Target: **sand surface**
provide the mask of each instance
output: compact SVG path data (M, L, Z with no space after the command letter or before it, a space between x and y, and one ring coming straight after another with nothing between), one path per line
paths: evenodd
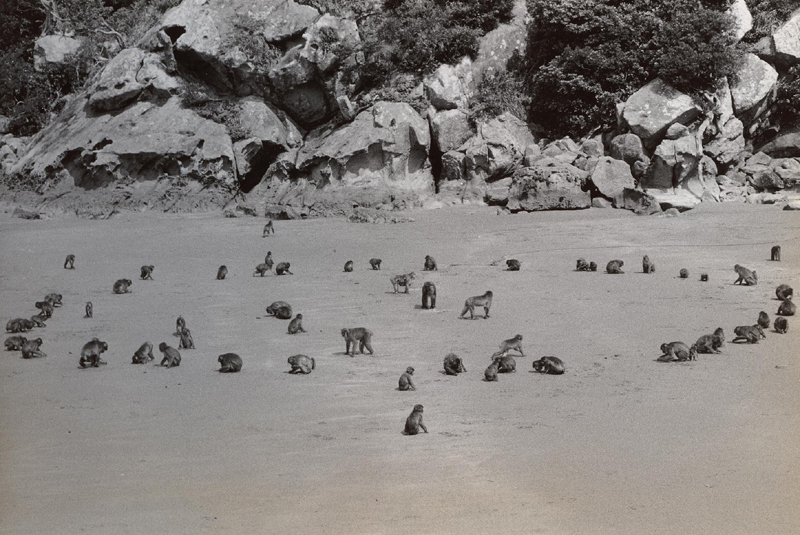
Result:
M45 328L28 333L44 339L45 359L23 360L18 352L4 352L0 366L0 532L19 534L155 534L246 533L291 534L800 534L800 320L791 317L789 334L769 333L759 345L726 345L722 355L702 355L696 363L656 363L661 342L691 342L721 326L730 340L737 325L752 325L761 309L774 318L778 305L773 289L782 282L800 289L800 215L772 206L726 205L699 208L680 217L638 217L623 211L601 210L497 216L492 208L466 207L414 213L415 223L370 226L338 220L278 221L274 237L261 238L262 219L225 219L218 215L123 214L107 222L63 218L31 222L0 216L0 307L3 320L35 314L34 303L55 290L65 299ZM183 363L174 369L129 363L142 342L178 344L174 320L185 317L198 349L182 351ZM500 341L522 333L526 356L517 358L518 371L487 384L482 375ZM346 356L339 329L357 325L374 330L376 355ZM265 316L265 307L275 300L285 300L304 315L307 334L287 335L288 322ZM108 342L107 366L85 370L78 367L80 348L94 336ZM494 291L490 319L458 319L466 297ZM294 276L250 276L267 251L292 265ZM626 275L573 272L580 255L602 266L615 257L625 260ZM545 355L559 356L568 366L564 377L532 373L531 361ZM423 404L429 434L402 436L404 420L417 402ZM308 376L289 375L286 358L299 352L316 358L316 370ZM241 354L245 367L240 374L218 374L217 356L226 351ZM415 270L419 276L409 295L392 293L389 276ZM733 286L735 262L757 270L760 284L753 287ZM442 360L449 351L461 355L469 372L456 377L443 375ZM419 308L423 281L438 285L436 311ZM416 392L398 392L397 380L407 366L415 367ZM119 278L133 279L131 295L112 295L112 283ZM509 273L492 261L519 258L523 270ZM155 264L154 281L138 280L140 265ZM426 253L438 259L439 272L421 272ZM658 264L654 275L640 273L644 253ZM783 262L768 261L772 244L783 246ZM68 252L78 257L73 272L61 268ZM227 281L214 280L221 263L231 270ZM94 303L94 319L83 319L85 301ZM371 257L383 258L381 272L369 268ZM343 264L354 259L355 272L343 273ZM691 278L677 278L685 266Z

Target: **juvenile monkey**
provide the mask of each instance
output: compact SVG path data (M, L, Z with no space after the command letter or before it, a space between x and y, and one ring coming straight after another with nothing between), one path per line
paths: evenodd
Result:
M680 361L686 361L691 360L690 349L684 342L672 342L668 343L661 344L661 350L663 354L657 360L661 362L671 362L675 360Z
M25 359L36 358L42 358L48 356L39 349L42 343L42 339L40 338L34 340L28 340L23 344L21 349L22 353L22 357Z
M737 326L734 330L734 334L736 335L732 341L734 344L740 341L744 341L751 344L757 344L760 339L765 338L762 328L758 324L753 326Z
M92 318L93 316L93 307L92 302L87 302L85 306L85 318Z
M373 270L380 270L381 268L381 259L376 258L372 258L369 262Z
M425 258L424 265L424 271L431 271L438 270L437 264L435 260L432 256L427 255Z
M346 262L344 266L344 272L352 272L354 267L354 264L352 260L350 260Z
M41 314L45 317L48 318L52 317L53 309L54 311L53 305L47 301L35 302L35 307L41 310Z
M765 329L769 328L770 324L770 320L769 316L765 311L761 311L759 314L757 322L758 325Z
M134 354L132 358L132 364L143 364L149 362L155 358L152 352L153 347L152 343L148 341L143 344Z
M560 358L550 356L546 356L534 362L533 361L532 366L535 371L540 373L558 375L564 374L565 370L564 364Z
M435 309L436 303L436 285L432 282L424 282L422 289L422 309Z
M700 281L703 282L707 282L709 279L709 275L706 273L702 273L700 277Z
M406 435L417 435L421 428L425 433L429 433L423 422L423 405L417 403L414 407L411 413L408 417L405 424L404 433Z
M262 277L268 272L270 272L270 267L265 263L260 263L262 264L258 264L255 268L255 271L253 275L254 276L258 275Z
M682 268L679 273L679 277L683 279L687 279L689 276L689 272L686 268Z
M48 317L44 316L41 313L36 315L31 316L30 321L33 322L34 326L37 327L42 328L46 327L45 321Z
M106 342L102 342L98 338L94 338L85 344L81 350L81 355L79 363L82 368L88 367L98 367L107 364L106 362L100 359L100 355L104 352L108 350L108 346Z
M150 265L148 266L143 266L141 267L141 271L140 278L143 280L153 280L152 277L152 273L154 269L154 266Z
M285 319L287 320L292 318L292 311L291 307L288 303L281 301L277 301L269 305L266 309L267 314L271 315L279 319Z
M624 264L623 260L612 260L607 264L606 271L609 274L624 274L624 271L621 269Z
M128 279L120 279L115 282L113 288L113 293L118 294L125 294L130 293L129 287L132 285L132 281Z
M61 307L62 303L63 295L56 293L51 293L45 296L44 300L50 303L54 307Z
M218 280L224 280L228 273L228 269L225 265L221 265L218 270L216 278Z
M498 365L498 373L511 373L516 371L516 363L515 359L509 356L502 356L495 359L495 361Z
M266 264L269 270L271 270L274 264L271 251L268 251L267 256L266 254L264 264Z
M771 260L780 262L781 258L781 247L778 245L776 245L772 247L771 252Z
M592 272L596 272L598 267L596 263L594 262L590 262L589 265L589 271Z
M290 374L310 374L315 368L315 360L305 355L295 355L288 358L288 362L291 367Z
M497 360L493 360L491 364L487 368L484 373L485 381L490 382L499 381L497 376L499 369L499 363Z
M356 345L357 341L359 344L359 350L363 355L365 347L372 356L374 352L371 344L373 333L372 331L362 327L355 328L343 328L341 334L344 338L346 342L346 354L353 356L355 355Z
M408 367L405 372L401 376L399 380L399 390L403 391L412 390L416 390L415 386L411 377L415 371L413 367Z
M191 333L190 329L184 327L181 331L179 345L179 349L195 349L195 347Z
M10 336L5 340L4 344L7 351L17 351L21 349L27 340L24 336Z
M717 354L721 353L720 348L724 347L725 338L723 329L720 327L715 330L713 334L709 334L701 336L694 345L696 346L698 353L707 354Z
M270 234L274 234L274 230L273 221L270 219L265 225L263 229L262 238L266 237Z
M468 310L470 314L470 319L474 319L474 311L475 307L483 307L485 312L485 319L489 319L489 312L492 302L493 293L491 291L487 291L486 293L480 296L474 296L469 298L465 301L465 305L459 318L463 318Z
M756 285L758 281L757 277L757 273L737 264L734 267L735 272L738 274L738 278L733 284Z
M773 325L776 332L782 334L788 333L788 320L784 317L776 317Z
M782 301L778 308L777 315L782 316L794 316L796 312L796 305L792 301L787 299L787 300Z
M655 271L655 263L650 260L648 255L644 255L643 260L643 272L647 274L656 272Z
M577 260L576 265L576 271L589 271L589 263L582 257Z
M64 265L64 269L74 269L75 255L71 254L70 254L66 256L66 259Z
M451 353L444 357L444 370L447 375L457 375L460 373L467 371L463 365L462 359L455 354Z
M6 328L8 332L14 333L25 332L29 331L34 328L35 324L30 320L22 318L17 318L8 321Z
M276 271L275 269L277 275L282 275L286 274L293 275L293 274L290 270L290 263L286 262L282 262L278 264L277 263L276 269Z
M411 283L415 278L415 272L409 272L411 273L400 275L396 275L390 278L390 281L393 287L395 293L398 293L398 287L405 287L405 293L408 293Z
M494 359L500 356L506 356L510 350L516 350L520 355L524 357L524 354L522 348L522 335L518 334L516 336L510 339L505 340L499 345L500 350L492 355L490 358Z
M227 353L219 356L217 361L221 364L220 373L235 373L241 371L243 363L241 358L238 354L232 353Z
M163 358L159 366L165 366L168 368L179 366L181 361L181 356L179 352L174 348L168 345L164 342L159 344L159 350L163 353Z
M306 332L302 326L302 322L303 316L299 312L295 317L289 324L288 329L288 334L295 334L299 332Z
M186 326L186 324L185 319L181 316L179 316L176 321L176 335L180 335L183 330Z
M521 267L521 263L518 260L514 259L510 259L506 261L507 267L507 271L519 271Z
M786 284L780 284L776 289L776 297L782 301L787 300L791 300L793 296L793 288Z

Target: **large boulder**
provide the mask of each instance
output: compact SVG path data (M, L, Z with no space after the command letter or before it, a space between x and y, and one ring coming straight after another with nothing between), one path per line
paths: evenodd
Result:
M719 129L715 137L709 142L704 145L704 152L707 154L719 165L727 165L734 161L745 148L744 129L743 123L737 117L730 117Z
M663 140L653 153L651 166L642 181L642 185L645 189L670 190L681 187L687 180L697 176L699 163L702 157L702 147L695 136L688 135L675 140Z
M604 156L599 158L595 167L591 175L591 181L594 187L599 194L618 203L623 193L626 188L634 188L635 182L630 170L630 166L623 161L609 157Z
M512 182L509 188L507 206L511 211L535 211L559 209L582 209L591 207L591 197L586 185L587 173L571 165L548 167L537 166L518 169L512 176Z
M775 56L776 61L785 65L794 65L800 63L800 9L797 9L792 15L772 36Z
M612 158L624 161L630 165L639 160L644 156L644 151L641 139L636 134L630 133L614 136L611 142L610 154Z
M674 208L681 212L691 209L701 202L699 198L687 190L677 189L671 192L655 190L648 190L647 192L660 206L661 210L666 210Z
M525 0L515 0L512 13L512 20L508 23L502 24L479 39L480 46L473 65L474 85L477 86L485 76L492 76L506 71L510 59L517 57L524 57L525 50L527 43L527 34L528 30L527 23L529 17Z
M138 48L129 48L122 51L109 62L102 71L98 80L90 89L89 106L94 112L103 112L116 110L125 106L137 98L144 88L142 84L138 82L136 78L147 52Z
M745 0L735 0L726 12L732 17L734 23L736 39L740 40L746 33L752 29L753 23L753 18Z
M647 193L637 189L629 188L623 190L621 201L615 204L614 207L632 211L638 215L650 215L662 212L660 205L655 198Z
M474 133L470 125L469 117L467 113L460 109L448 109L437 112L434 108L429 111L429 119L434 142L438 148L443 153L461 147Z
M780 133L774 138L765 144L761 146L759 150L775 158L800 157L800 127L792 130L788 130Z
M82 43L82 40L62 35L48 35L36 39L34 47L34 70L41 71L49 64L55 64L62 63L71 55L77 53Z
M744 56L743 61L735 76L735 80L731 85L731 92L734 110L738 118L743 122L746 127L755 121L768 107L774 97L778 75L777 71L768 63L762 60L755 55L749 53Z
M640 137L645 146L650 148L654 147L659 143L670 126L676 123L687 125L700 115L701 110L690 96L679 91L660 79L655 79L636 92L623 104L621 112L621 122L632 132Z
M25 152L25 148L30 138L18 138L9 134L0 136L0 175L4 172L9 172L15 165L19 159Z
M442 65L433 73L424 79L425 94L433 106L439 110L450 110L458 108L464 109L468 108L468 101L473 92L472 87L473 82L472 63L469 57L465 57L457 66Z

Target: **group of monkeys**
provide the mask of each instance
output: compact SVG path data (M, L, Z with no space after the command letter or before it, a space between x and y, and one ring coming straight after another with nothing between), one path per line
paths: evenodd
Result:
M696 360L698 353L719 353L725 342L724 329L718 328L714 333L702 336L691 347L681 341L661 344L662 355L656 360L664 362ZM484 372L484 381L498 381L498 374L516 372L516 362L508 353L513 350L524 357L521 334L501 343L498 351L490 357L491 363ZM51 317L55 308L62 306L62 296L53 292L34 305L41 311L30 319L18 318L7 322L7 332L24 333L35 327L45 327L45 321ZM180 341L177 349L163 342L157 347L163 355L160 365L169 368L180 366L181 360L179 349L194 349L194 341L183 317L179 316L176 322L176 334ZM372 343L373 331L363 327L341 329L346 346L346 354L354 357L357 345L360 353L368 352L374 354ZM776 332L787 333L788 322L785 316L793 316L797 308L792 301L793 289L784 283L776 288L776 296L781 302L773 325ZM761 311L756 325L735 327L733 342L757 343L765 338L764 329L770 324L768 313ZM108 344L94 337L81 348L79 364L81 368L105 366L101 356L108 349ZM21 351L24 359L46 357L45 353L41 351L42 339L29 340L22 336L16 335L5 339L6 350ZM283 301L276 301L266 308L266 313L280 319L289 319L288 334L305 332L302 325L303 315L298 313L293 319L291 306ZM487 291L481 295L467 298L459 317L463 319L468 311L473 320L475 308L484 308L484 318L489 318L493 292ZM566 371L563 361L557 357L546 356L532 363L534 371L552 375L561 375ZM423 422L423 405L416 404L406 421L404 433L410 435L428 431ZM294 355L288 358L291 374L308 374L315 369L315 359L304 355ZM242 370L242 358L234 353L226 353L218 357L221 373L236 373ZM466 372L462 359L451 352L444 359L444 371L448 376ZM424 282L422 289L422 309L436 309L436 287L433 282ZM756 285L758 281L757 273L737 264L734 269L738 276L734 284ZM144 364L154 360L152 343L147 341L132 356L132 364ZM393 276L389 279L396 294L402 287L407 294L416 274L410 273ZM412 377L415 369L409 366L399 379L398 389L402 391L417 390ZM270 251L263 262L256 267L254 276L272 272L273 262ZM130 293L131 279L120 279L113 284L113 294ZM605 268L608 274L622 274L623 260L611 260ZM597 264L579 258L576 265L576 271L597 271ZM153 280L154 265L141 266L141 280ZM434 257L425 256L423 271L437 271L438 267ZM642 264L644 273L655 273L655 263L645 254ZM276 265L276 275L291 274L288 261ZM520 271L521 263L515 259L508 259L506 263L508 271ZM274 224L270 220L264 228L262 238L274 233ZM74 269L75 255L66 256L64 269ZM780 246L774 246L771 252L772 261L780 261ZM217 280L224 280L229 270L224 265L218 269ZM373 270L381 270L381 259L375 258L368 261ZM92 302L86 302L86 318L92 318ZM350 259L344 266L344 272L352 272L355 266ZM688 270L680 269L680 278L688 278ZM708 274L702 273L700 281L708 281Z

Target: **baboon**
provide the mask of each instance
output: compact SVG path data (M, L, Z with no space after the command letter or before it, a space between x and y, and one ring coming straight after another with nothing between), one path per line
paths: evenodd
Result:
M179 349L195 349L195 347L191 333L190 329L184 327L181 331L179 345Z
M796 312L796 305L792 301L787 299L787 300L782 301L777 311L777 315L782 316L794 316Z
M267 255L265 256L265 260L264 264L266 264L270 272L274 264L272 257L271 251L268 251Z
M700 276L700 281L703 282L707 282L709 279L709 275L706 273L702 273Z
M432 256L427 255L425 258L423 271L431 271L438 270L437 264L435 260Z
M643 272L647 274L656 272L655 271L655 263L650 260L648 255L644 255L643 260Z
M307 332L303 329L302 322L303 316L299 312L295 317L295 318L290 321L288 328L288 334L295 334L299 332Z
M221 364L220 373L236 373L241 371L243 363L241 358L238 354L232 353L227 353L219 356L217 361Z
M682 268L679 273L679 277L683 279L687 279L689 276L689 272L686 268Z
M64 268L67 269L74 269L75 256L76 255L70 254L66 256L66 259L64 264Z
M85 318L92 318L93 316L93 307L92 302L87 302L85 306Z
M14 333L27 332L34 328L35 324L30 320L22 318L17 318L8 321L6 328L8 332Z
M499 364L498 360L493 360L491 364L487 368L484 373L485 381L489 382L498 381L497 375L499 370Z
M447 375L457 375L460 373L467 371L463 365L462 359L455 354L451 353L444 357L444 370Z
M28 340L23 344L21 350L23 359L38 358L42 358L48 356L39 349L42 343L42 338L38 338L33 340Z
M415 277L415 272L409 272L411 273L400 275L396 275L390 278L390 281L394 289L394 293L398 293L398 287L405 287L405 293L408 293L411 283Z
M274 234L274 230L273 221L269 220L265 225L263 229L262 238L266 237L270 234Z
M738 274L738 278L733 284L756 285L758 281L757 277L757 273L737 264L734 267L735 272Z
M262 277L268 272L270 272L270 267L265 263L260 263L262 264L258 264L255 268L255 271L253 275L254 276L258 275Z
M381 259L376 258L372 258L369 262L373 270L380 270L381 268Z
M224 280L227 275L228 271L227 267L225 265L221 265L218 270L216 278L218 280Z
M493 291L487 291L486 293L480 296L474 296L469 298L465 301L465 305L460 316L462 319L468 310L470 314L470 319L474 319L474 311L475 307L483 307L485 312L485 319L489 319L489 311L492 303Z
M521 267L521 263L518 260L514 259L510 259L506 261L507 267L507 271L519 271Z
M780 262L781 260L781 247L778 245L776 245L772 247L771 252L771 260Z
M498 357L494 361L498 363L498 373L511 373L516 371L516 363L515 359L509 356L504 356Z
M565 370L564 364L560 358L549 356L545 356L538 360L533 362L532 366L535 371L541 373L559 375L564 374Z
M784 317L776 317L773 325L776 332L782 334L787 333L788 329L788 320Z
M277 265L275 271L277 275L282 275L286 274L293 275L293 274L290 270L290 263L286 262L282 262L278 264Z
M163 358L159 366L165 366L168 368L179 366L181 361L181 356L178 350L168 345L164 342L159 343L159 350L163 353Z
M408 417L405 424L404 433L406 435L417 435L421 428L425 433L429 433L423 422L423 405L417 403L414 407L411 413Z
M154 266L150 265L148 266L143 266L141 267L141 271L140 278L143 280L153 280L152 277L152 273L154 269Z
M16 336L11 336L6 339L4 344L7 351L14 351L21 350L22 346L27 342L27 338L18 335Z
M734 330L735 336L731 342L736 343L740 341L744 341L751 344L757 344L760 339L765 338L762 328L758 325L751 326L737 326Z
M589 264L584 258L580 258L577 260L576 267L576 271L589 271Z
M596 263L594 262L590 262L589 265L589 271L594 272L596 272L598 267Z
M34 325L36 327L42 328L46 327L45 320L48 318L40 314L36 314L38 315L33 315L30 319L31 323L32 321Z
M671 342L669 343L665 343L661 345L661 350L663 354L656 360L663 362L671 362L675 360L680 361L687 361L691 359L690 349L684 342Z
M45 296L44 300L50 303L54 307L61 307L63 298L62 294L55 293L51 293Z
M300 355L289 356L288 361L291 367L290 374L310 374L315 368L315 359L307 356L299 354Z
M41 310L41 314L47 318L52 317L53 309L54 311L53 305L47 301L35 302L35 307Z
M130 293L129 286L132 286L132 281L128 279L120 279L115 282L113 286L113 293L118 294L125 294Z
M352 260L350 260L346 262L344 266L344 272L352 272L354 268L354 264Z
M267 314L271 315L279 319L283 319L288 320L292 318L292 311L291 307L288 303L281 301L276 301L267 307L266 310Z
M79 363L81 368L90 367L98 367L107 364L106 362L100 359L100 355L104 352L108 350L108 344L99 340L98 338L94 338L85 344L81 350L81 354Z
M780 301L788 300L792 299L793 295L793 288L786 284L780 284L776 289L776 296Z
M624 264L623 260L612 260L607 264L606 271L609 274L624 274L624 271L621 269Z
M371 344L373 333L372 331L362 327L355 328L342 328L341 333L346 342L346 354L353 356L355 355L356 346L356 342L359 342L359 350L363 355L365 347L372 356L374 352ZM351 351L351 345L352 347L352 354Z
M149 362L155 358L152 352L153 346L152 342L147 341L136 351L132 358L132 364L143 364Z
M500 350L492 355L490 358L492 359L496 358L500 356L506 356L511 349L515 350L521 354L519 355L525 357L522 348L522 335L518 334L516 336L510 339L505 340L499 345Z
M723 329L720 327L715 330L713 334L704 335L699 338L694 345L696 346L698 353L707 354L717 354L721 353L720 348L724 347L725 338Z
M180 336L181 332L182 332L186 325L186 323L185 319L181 316L179 316L176 321L176 334Z
M770 320L769 316L765 311L761 311L758 316L757 324L761 326L761 327L765 329L769 328L770 324Z
M405 372L400 376L399 383L399 390L403 391L412 390L416 390L415 386L411 377L415 371L413 367L408 367Z
M422 309L435 309L436 303L436 285L432 282L424 282L422 289Z

